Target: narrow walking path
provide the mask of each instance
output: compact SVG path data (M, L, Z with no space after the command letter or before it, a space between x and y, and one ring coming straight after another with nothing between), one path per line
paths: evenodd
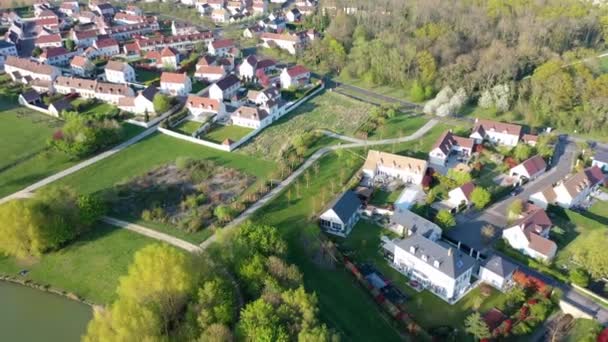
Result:
M4 203L12 199L25 198L29 196L28 194L53 182L65 177L97 162L107 158L123 150L148 136L156 131L156 126L153 126L134 137L102 153L77 164L69 168L52 175L37 182L17 192L0 199L0 204Z
M222 229L230 229L237 226L245 221L254 213L274 198L295 180L307 169L327 153L340 149L359 148L359 147L383 145L410 141L419 139L423 136L439 122L433 118L414 133L408 136L388 139L367 141L361 140L358 142L321 148L312 155L296 170L278 185L259 200L244 211L236 218ZM201 244L201 248L205 248L215 241L216 236L215 234Z
M195 253L201 251L200 247L191 243L177 238L167 234L163 233L132 223L114 218L106 216L105 215L102 219L103 222L119 227L129 230L142 235L147 236L154 239L165 242L176 247L183 249L189 252Z

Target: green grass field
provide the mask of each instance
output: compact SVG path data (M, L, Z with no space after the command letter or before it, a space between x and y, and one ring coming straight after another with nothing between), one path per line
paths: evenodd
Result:
M375 93L403 100L409 100L409 95L404 88L398 88L386 85L376 85L369 82L365 80L357 79L350 77L345 73L341 73L337 79L340 82L361 88L368 90Z
M116 106L109 103L98 101L100 102L95 102L85 108L82 109L79 113L84 115L99 116L110 113L116 109ZM73 106L75 106L80 103L86 102L88 99L81 98L77 98L71 102Z
M161 134L156 134L149 137L117 154L58 181L50 186L67 185L82 193L95 193L110 189L114 185L140 175L158 166L175 161L177 157L183 156L198 159L208 159L220 165L237 169L256 177L256 181L246 192L257 189L261 183L265 182L275 168L275 163L256 159L240 154L225 152L190 143ZM146 222L134 217L122 217L127 220L132 221L194 243L201 242L211 235L211 231L205 230L194 233L187 233L169 225Z
M324 92L303 104L298 108L273 124L240 148L241 152L260 158L272 160L278 160L282 146L286 145L297 135L319 129L326 129L339 133L352 136L360 125L366 120L372 107L364 103L333 92Z
M428 122L428 117L422 115L416 116L412 116L403 114L399 114L392 118L387 119L386 123L371 133L368 137L368 139L376 139L380 140L382 139L406 136L413 133Z
M230 139L234 142L240 141L239 140L254 130L250 128L233 125L223 126L225 125L216 125L207 133L200 138L206 140L220 144L223 143L226 139Z
M178 125L172 128L172 130L176 131L176 132L190 136L199 128L201 127L201 122L186 120L184 121Z
M119 277L127 273L128 266L132 261L134 253L148 244L156 241L126 230L106 225L99 224L76 240L60 250L46 254L36 260L17 260L13 258L0 256L0 273L12 276L17 276L18 272L25 269L29 271L27 278L41 284L45 284L74 293L97 304L109 304L116 298L115 291L118 284Z
M136 78L137 82L141 83L145 85L149 85L155 82L160 81L160 73L155 71L148 70L142 69L137 68L136 70L135 68Z

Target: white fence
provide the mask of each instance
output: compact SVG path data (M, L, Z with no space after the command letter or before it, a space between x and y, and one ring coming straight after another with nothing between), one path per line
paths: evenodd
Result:
M129 119L125 120L126 122L139 126L146 128L149 128L157 124L161 121L165 119L169 116L173 114L182 107L182 103L179 103L173 107L166 112L159 116L147 122L144 122L133 119Z
M219 144L185 135L171 130L159 127L157 128L159 132L180 139L219 150L230 152L242 145L266 128L268 126L264 126L256 129L246 135L237 141L229 145ZM298 107L305 102L316 95L326 87L322 83L321 86L306 96L302 98L288 107L279 109L280 114L277 119L287 114ZM163 118L171 114L170 112L163 114Z
M19 103L28 108L39 112L44 114L52 116L56 118L58 117L56 116L47 109L42 108L34 105L32 105L24 101L19 100Z

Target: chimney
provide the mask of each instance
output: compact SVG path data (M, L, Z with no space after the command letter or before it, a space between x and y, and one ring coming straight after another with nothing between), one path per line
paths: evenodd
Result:
M453 254L452 250L451 246L448 250L448 256L452 256L452 252Z

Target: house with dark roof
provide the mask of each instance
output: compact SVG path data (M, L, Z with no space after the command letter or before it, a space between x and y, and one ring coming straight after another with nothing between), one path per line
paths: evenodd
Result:
M604 172L608 172L608 151L602 150L597 150L592 158L592 166L596 166L602 170Z
M434 223L415 213L409 210L401 208L396 208L389 222L388 229L394 232L402 237L417 234L421 235L431 240L436 241L441 237L442 231L440 227Z
M557 246L553 241L549 239L549 233L553 223L543 209L533 204L527 204L516 222L510 227L503 230L502 238L513 248L530 257L541 260L548 261L554 257L557 250Z
M517 181L523 181L534 180L539 176L546 172L547 166L545 161L540 155L536 155L519 164L509 170L509 176L517 179Z
M216 100L223 101L224 99L228 100L235 96L237 92L241 85L240 80L233 74L229 74L229 75L221 79L209 87L209 97Z
M331 203L327 210L326 210L320 215L319 220L320 227L329 233L344 237L348 235L359 219L359 209L362 203L354 191L347 191Z
M292 67L283 69L280 75L281 88L286 89L292 87L302 87L308 85L310 82L310 78L311 74L309 70L303 66L297 65Z
M72 110L72 106L70 102L66 99L62 98L50 104L48 108L49 112L56 117L59 117L63 111L67 111Z
M475 143L475 139L461 137L454 135L450 129L449 131L444 132L435 143L429 154L429 162L433 164L445 166L451 154L457 154L460 156L468 157L472 154Z
M18 98L18 102L23 105L28 104L38 104L42 103L40 95L36 90L30 89L20 94Z
M391 245L393 258L392 266L412 280L416 281L423 287L451 304L455 302L463 296L471 286L471 277L477 262L474 258L460 250L442 241L435 241L418 234L414 234L404 239L391 241Z
M517 269L516 265L497 255L494 255L486 260L480 267L479 276L480 280L504 292L508 289L512 281L512 276Z
M530 196L529 200L538 206L546 209L549 204L555 204L563 208L569 208L580 205L586 200L588 200L591 194L599 188L605 181L605 176L601 169L596 164L564 179L554 186L545 189Z
M155 86L151 85L143 90L138 92L137 96L132 96L124 97L119 99L118 107L123 110L138 114L146 114L144 113L152 114L156 113L153 102L154 97L158 93L158 89Z
M485 140L499 145L516 146L520 139L522 134L522 126L518 125L483 119L477 119L476 117L474 127L470 136L470 138L474 139L476 143L480 144Z

